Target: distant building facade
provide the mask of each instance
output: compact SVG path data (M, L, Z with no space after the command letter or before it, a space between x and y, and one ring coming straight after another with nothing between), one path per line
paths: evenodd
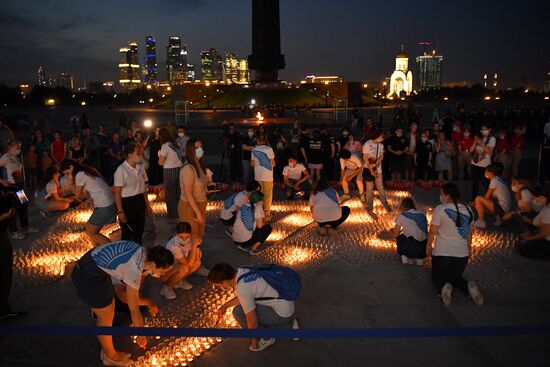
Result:
M430 52L425 51L423 55L416 57L417 69L416 84L417 82L418 89L424 90L435 89L439 89L442 85L442 76L443 56L437 54L435 49Z
M167 55L166 68L167 80L172 83L176 72L181 73L182 69L186 69L186 63L184 60L184 55L186 59L186 50L182 49L181 41L180 37L176 36L170 36L169 41L167 47Z
M390 90L388 96L391 97L395 95L400 96L403 91L407 95L411 95L413 88L413 76L412 71L408 69L408 55L404 52L403 45L401 50L396 56L395 70L392 74L390 80Z
M157 71L157 60L156 45L156 41L153 36L146 36L146 52L144 74L144 82L150 84L158 84Z
M42 86L46 86L47 82L46 80L45 71L43 67L41 66L40 65L37 71L37 85Z
M119 84L125 89L133 89L140 86L141 82L141 76L138 52L138 44L135 42L130 42L128 47L121 47L119 50Z
M307 84L322 83L326 84L331 83L338 83L343 81L342 77L338 76L321 76L309 75L305 77L306 78L300 82L303 84Z

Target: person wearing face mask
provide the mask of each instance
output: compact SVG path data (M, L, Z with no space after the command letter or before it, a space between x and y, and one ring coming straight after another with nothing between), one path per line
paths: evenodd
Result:
M14 194L22 189L19 185L23 183L23 166L20 159L21 151L21 142L16 139L8 140L7 147L7 151L0 159L0 167L5 168L5 179L0 179L0 190L5 193L9 192ZM11 239L17 240L21 240L25 238L27 233L36 233L40 230L29 226L28 213L28 202L25 202L17 207L17 215L13 216L9 219L9 226L8 230ZM21 231L18 230L17 223L17 216L19 219L21 227Z
M486 228L485 217L485 213L491 214L495 216L495 226L500 226L502 223L502 218L508 217L508 214L514 210L514 202L508 186L500 176L503 170L502 164L495 162L487 167L485 170L485 178L491 182L484 196L477 196L474 201L479 218L474 224L477 228Z
M432 144L429 140L429 130L422 131L420 142L416 144L414 155L414 164L418 171L418 177L422 180L428 180L431 174L432 165L432 156L433 148Z
M241 180L241 173L242 149L241 138L240 134L236 131L236 127L232 122L228 126L228 132L225 138L225 143L227 147L229 155L229 177L232 183L237 182Z
M533 219L523 218L529 223L536 227L537 231L523 233L523 241L519 243L518 248L520 254L525 257L533 259L546 260L546 261L550 260L550 191L546 188L538 188L534 194L533 203L538 207L542 208L539 214Z
M511 139L511 146L510 155L512 175L513 177L517 177L519 173L519 167L521 162L522 156L522 151L525 145L525 138L522 132L521 128L516 126L514 129L514 133Z
M250 182L252 169L251 164L251 152L253 148L257 145L257 141L254 129L250 127L247 130L247 135L241 138L242 146L241 144L242 154L241 168L242 170L242 183L247 184Z
M176 226L176 235L162 246L171 252L175 260L174 266L169 271L165 273L161 279L164 284L160 293L163 297L169 300L177 299L177 295L174 289L181 288L179 289L190 290L194 286L185 280L193 273L204 276L208 276L208 270L201 266L202 253L199 247L201 243L201 239L191 234L191 227L189 223L185 222L179 222Z
M470 128L465 126L462 138L460 139L456 145L458 150L457 160L458 178L460 181L464 180L465 174L468 173L468 177L471 177L470 166L471 160L471 156L470 149L475 140L475 138L471 136Z
M236 297L221 306L218 312L218 318L222 317L229 308L234 307L233 314L242 328L252 329L263 328L286 328L299 329L299 322L295 315L295 300L281 298L280 292L267 281L275 278L278 284L295 283L299 282L299 275L289 269L270 264L264 264L257 267L243 266L236 269L227 263L218 263L211 270L208 276L209 282L226 290L234 290ZM249 351L259 352L264 350L276 342L275 338L266 339L262 338L258 339L252 337L249 347ZM263 271L273 273L269 276L262 276Z
M380 142L384 141L384 129L376 129L368 141L364 144L362 149L364 166L363 171L363 177L366 182L366 197L365 199L367 211L372 211L373 207L374 193L375 184L378 191L380 199L387 211L391 212L392 209L387 200L383 182L382 163L384 159L384 145Z
M77 262L71 275L78 297L88 305L97 317L97 327L112 327L115 310L115 294L112 277L126 285L126 300L129 308L133 327L144 327L143 318L139 309L140 299L139 291L143 275L151 275L158 278L167 272L174 264L174 257L170 251L160 246L156 246L150 249L131 241L118 241L101 245L85 253ZM100 358L105 366L128 366L134 362L130 359L131 354L116 350L111 335L102 335L98 336L101 347ZM138 336L136 340L137 344L140 348L145 348L147 344L146 336Z
M148 201L147 192L147 184L148 178L146 172L139 163L139 148L134 144L126 144L123 149L123 153L125 160L116 170L114 176L114 195L118 213L118 217L121 229L121 240L130 240L141 244L144 230L146 212L153 213Z
M472 155L471 165L472 187L472 200L474 200L478 195L480 191L484 192L488 185L488 180L484 177L485 168L491 164L493 152L496 145L496 141L495 137L491 136L491 130L487 123L483 123L481 126L481 136L476 136L472 145L470 146L469 150Z
M350 151L351 154L360 157L362 152L362 145L360 141L356 139L356 137L351 133L350 132L347 136L347 141L343 148L344 149Z
M183 126L179 126L181 127L178 127L177 134L176 142L180 148L183 153L185 154L185 148L187 141L191 138L187 135L186 134L185 129Z
M470 207L461 203L459 188L450 182L442 186L440 193L440 203L434 210L429 229L426 247L426 253L428 257L432 256L432 271L431 278L436 291L446 306L450 306L452 302L452 293L455 288L470 296L474 303L480 306L484 304L484 299L476 283L465 279L463 275L471 254L471 249L474 215Z
M394 133L388 140L387 150L390 161L391 181L401 181L406 167L406 155L408 152L408 148L405 137L403 135L403 128L397 127L394 132Z
M341 151L344 150L344 146L345 146L348 140L349 130L348 128L343 128L341 132L341 134L336 140L336 153L339 154L340 154Z
M500 129L498 133L498 138L496 143L495 150L494 161L502 164L503 168L503 172L501 176L505 181L509 176L509 170L511 161L510 156L510 150L511 146L509 141L506 136L506 129Z
M293 200L295 197L297 192L302 191L304 192L303 199L308 201L311 188L308 180L310 176L309 173L304 165L298 162L297 158L294 156L290 156L288 159L288 165L284 167L282 174L285 186L285 195L288 200Z
M409 126L409 130L406 134L406 145L408 146L408 150L406 154L406 161L405 178L406 180L415 181L417 176L417 168L414 162L414 157L416 149L416 146L419 142L418 125L416 122L412 122Z
M181 194L178 207L179 217L179 221L188 222L192 228L192 234L197 236L202 239L204 236L206 215L208 178L207 171L203 163L204 152L201 141L192 138L187 141L186 152L187 164L180 170L180 178Z

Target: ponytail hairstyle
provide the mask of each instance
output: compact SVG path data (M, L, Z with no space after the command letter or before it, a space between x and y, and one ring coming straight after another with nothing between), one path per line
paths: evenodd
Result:
M264 196L260 191L255 191L251 193L249 201L251 206L255 206L253 205L263 200Z
M101 174L94 168L80 163L74 160L70 159L67 159L63 160L60 167L60 171L62 172L68 169L72 166L73 170L72 174L74 178L78 172L83 172L87 175L93 177L101 177Z
M447 195L450 196L455 206L457 213L456 219L455 223L456 227L462 227L462 221L460 217L460 214L458 206L459 202L461 205L462 203L460 196L460 192L458 188L454 183L448 183L442 186L442 192ZM474 216L469 207L469 206L465 205L466 209L467 209L470 216L470 221L472 221Z

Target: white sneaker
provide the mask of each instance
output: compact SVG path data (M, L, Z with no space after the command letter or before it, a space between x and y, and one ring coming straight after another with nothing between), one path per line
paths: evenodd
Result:
M204 267L205 266L200 266L198 270L194 273L201 276L207 277L210 271L210 270Z
M300 328L299 321L297 318L293 320L292 329L295 330L299 330ZM294 337L296 338L292 338L292 341L298 341L301 339L298 337Z
M162 296L168 300L173 300L177 298L177 296L176 292L172 288L165 285L165 286L162 287L161 292L160 292Z
M404 255L401 255L401 258L402 264L409 264L409 265L413 264L413 260Z
M452 302L452 294L453 288L452 284L448 283L446 283L443 287L441 291L441 295L443 302L446 306L450 306Z
M232 239L232 231L228 228L226 229L225 229L224 233L230 238Z
M253 352L258 352L262 351L266 349L272 345L276 342L276 339L275 338L265 339L261 338L258 340L257 347L255 349L251 347L249 347L249 350Z
M503 223L502 219L500 217L496 217L494 224L495 227L500 227Z
M237 245L237 249L240 251L247 253L249 253L250 250L240 245Z
M424 264L424 260L422 259L416 258L418 259L414 259L414 263L417 265L422 266Z
M23 227L22 230L23 233L38 233L39 231L39 229L34 227Z
M191 290L193 287L193 285L185 280L183 279L182 279L175 284L173 288L176 289ZM175 296L175 291L174 294Z
M14 240L21 240L25 238L26 237L25 234L22 233L18 231L11 233L10 238Z
M133 362L131 359L125 359L120 361L116 361L111 359L104 353L103 352L102 358L102 362L104 366L128 366L134 363Z
M472 281L468 282L468 290L469 294L473 301L476 305L481 306L484 304L484 298L483 296L480 292L478 287L476 283Z
M483 229L486 228L486 222L483 220L479 220L479 219L474 222L474 226L477 228Z

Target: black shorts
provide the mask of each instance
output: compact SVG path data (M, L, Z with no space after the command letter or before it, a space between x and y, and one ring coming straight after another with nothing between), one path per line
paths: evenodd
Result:
M503 215L505 212L502 207L501 207L497 201L494 201L493 203L494 215L499 217Z
M369 182L373 182L375 181L375 177L373 176L368 168L364 168L363 171L363 177L365 181ZM379 175L381 171L381 166L376 167L376 169L378 172Z
M230 219L226 219L220 218L220 221L226 226L232 226L234 224L236 219L236 215L234 213L233 215Z
M72 280L77 292L77 296L91 308L103 308L108 306L114 301L114 290L110 275L100 269L92 258L90 249L77 263L71 275Z

